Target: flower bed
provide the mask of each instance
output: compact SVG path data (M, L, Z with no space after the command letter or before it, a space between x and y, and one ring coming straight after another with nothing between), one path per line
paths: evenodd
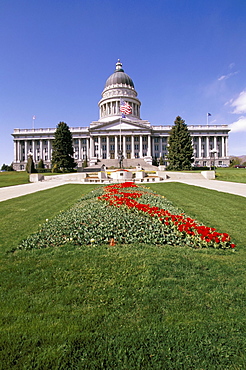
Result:
M41 226L39 231L25 239L17 249L44 248L50 246L58 246L70 242L77 245L90 244L100 244L109 243L112 238L115 243L131 244L136 243L162 245L167 244L177 246L189 246L195 248L209 247L225 249L236 247L231 242L229 234L219 233L214 229L201 225L184 214L165 198L153 192L148 188L139 186L131 182L121 183L99 188L82 198L71 210L60 213L57 217Z

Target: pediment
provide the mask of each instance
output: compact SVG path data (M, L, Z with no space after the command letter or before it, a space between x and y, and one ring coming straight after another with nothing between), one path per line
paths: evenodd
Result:
M143 121L143 123L142 124L141 120L137 121L132 121L127 119L121 118L123 119L118 119L108 122L93 122L90 126L90 131L107 130L107 131L128 130L133 130L140 129L138 130L145 129L143 130L150 129L148 121Z

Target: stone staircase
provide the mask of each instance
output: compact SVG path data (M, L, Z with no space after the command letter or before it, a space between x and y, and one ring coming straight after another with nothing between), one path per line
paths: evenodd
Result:
M148 170L157 170L159 169L155 166L153 166L145 162L144 159L136 158L138 159L123 159L123 168L127 169L128 168L135 168L140 165L143 169ZM103 159L101 160L96 164L92 166L91 166L87 168L93 169L94 167L96 168L100 168L104 165L108 168L112 167L119 168L119 163L117 159Z

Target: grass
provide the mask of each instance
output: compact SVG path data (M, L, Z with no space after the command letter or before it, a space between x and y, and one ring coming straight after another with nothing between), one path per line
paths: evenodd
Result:
M5 172L0 172L0 187L4 187L17 185L29 183L29 174L28 174L24 171L7 171Z
M246 183L246 169L244 168L216 168L216 179L218 180L234 182L242 183Z
M2 262L0 267L1 303L0 369L203 369L242 369L246 368L245 308L245 283L246 252L244 232L245 220L241 218L241 210L237 211L240 202L245 211L245 198L216 192L176 183L150 185L158 192L165 195L192 216L191 212L198 216L200 221L216 222L225 232L231 233L227 228L231 218L233 235L239 243L238 251L200 250L168 246L118 245L112 247L105 245L99 247L66 245L60 248L51 248L6 254L2 253ZM48 218L52 218L61 210L69 207L83 194L93 189L94 185L67 185L4 202L0 206L3 223L0 224L2 252L11 248ZM212 207L211 218L208 214L209 203Z

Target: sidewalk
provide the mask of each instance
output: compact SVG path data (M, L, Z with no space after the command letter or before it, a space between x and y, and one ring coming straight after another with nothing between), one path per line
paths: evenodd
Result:
M187 180L166 180L162 183L171 182L179 182L184 183L190 185L197 186L209 189L241 196L246 198L246 184L214 180L198 179L191 179ZM45 190L66 184L72 183L74 182L62 181L49 181L45 182L40 182L0 188L0 202L10 199L33 193L39 191ZM78 182L75 183L78 184Z
M198 179L191 179L187 180L174 180L177 182L181 182L185 184L202 187L205 188L218 191L241 196L246 198L246 184L242 183L229 182L223 181L214 180ZM166 180L170 182L173 180Z
M60 186L65 184L65 182L55 181L46 181L48 182L43 182L31 183L13 186L5 187L0 188L0 202L10 199L33 193L37 192L38 191L46 190L55 187Z

